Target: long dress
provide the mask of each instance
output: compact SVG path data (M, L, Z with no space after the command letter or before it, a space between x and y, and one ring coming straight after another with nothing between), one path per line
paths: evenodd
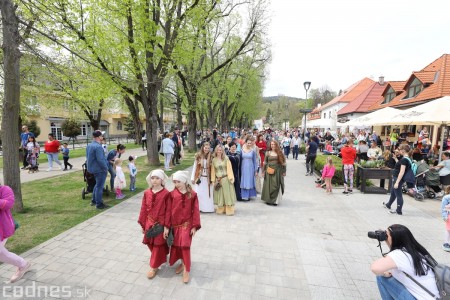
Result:
M168 228L170 224L170 215L171 199L170 192L164 189L155 193L150 189L145 191L143 198L138 222L144 231L144 237L142 243L147 245L151 252L150 263L150 267L154 269L158 268L161 265L166 262L169 251L169 248L162 234L152 238L148 238L145 236L145 232L156 223L158 223Z
M260 148L259 153L260 157L260 161L262 164L265 160L265 153L267 149L267 145L266 141L257 141L255 143L258 148ZM262 165L261 167L263 167Z
M187 193L183 194L177 189L174 189L171 193L172 198L171 213L171 225L173 232L174 239L170 251L170 258L169 262L172 266L178 259L182 259L187 272L190 272L191 261L190 250L192 240L192 236L190 234L192 228L196 228L197 232L201 228L200 219L198 195L193 191L191 193L191 197L188 197Z
M210 185L209 174L209 170L206 159L201 159L201 168L202 168L201 172L197 172L197 168L199 167L197 160L195 160L191 176L191 181L195 182L200 178L200 184L194 184L193 188L197 194L199 202L199 208L201 212L214 212L213 189L212 183ZM200 174L199 178L195 178L196 173Z
M220 179L221 186L218 190L214 189L214 202L218 207L216 213L220 214L225 213L228 215L234 215L234 205L236 201L236 194L234 188L233 181L234 183L234 177L230 160L225 156L227 158L220 160L217 158L212 159L211 178L211 182L216 183Z
M241 201L240 184L241 164L241 155L238 151L234 153L228 153L228 157L231 163L233 171L234 179L234 185L236 196L237 201Z
M257 172L258 166L256 155L257 157L256 151L252 150L248 152L242 151L241 156L242 156L241 169L241 180L240 184L241 194L242 199L248 200L252 197L256 197L256 190L255 173Z
M263 187L261 195L261 200L262 200L269 204L278 204L281 200L282 194L284 194L284 177L281 175L286 173L286 165L280 165L278 161L278 156L271 156L270 152L266 154L264 168L265 171ZM271 175L267 173L267 167L275 168L275 173Z

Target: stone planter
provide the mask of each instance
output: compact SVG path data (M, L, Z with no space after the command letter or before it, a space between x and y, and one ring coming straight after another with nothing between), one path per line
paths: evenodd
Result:
M383 194L390 193L392 182L391 177L392 179L392 169L386 168L364 168L358 165L357 168L357 173L356 184L357 188L359 188L362 193L368 193ZM380 187L375 186L367 187L365 181L369 179L380 179ZM386 178L388 181L388 189L385 188L385 182Z

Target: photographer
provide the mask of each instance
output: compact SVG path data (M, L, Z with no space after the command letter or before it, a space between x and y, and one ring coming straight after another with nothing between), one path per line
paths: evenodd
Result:
M435 276L431 268L426 264L425 255L434 260L426 249L417 242L408 228L399 224L395 224L388 227L386 231L378 230L374 232L369 232L368 236L379 241L385 241L390 250L387 254L383 254L384 257L373 262L371 266L371 271L378 276L376 278L380 294L382 299L435 299L434 295L439 295L435 280Z

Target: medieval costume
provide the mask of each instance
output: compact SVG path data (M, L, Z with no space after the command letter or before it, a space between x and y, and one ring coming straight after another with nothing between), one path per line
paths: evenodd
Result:
M228 157L231 163L233 171L234 179L234 185L236 196L237 201L241 201L240 184L241 164L241 154L238 152L233 153L229 152Z
M199 208L201 212L214 212L213 189L210 178L211 168L210 164L210 160L197 155L196 159L195 159L191 177L191 181L195 183L194 187L193 187L197 194L199 202Z
M274 151L270 151L266 153L264 167L264 179L261 197L261 200L265 201L268 205L278 205L284 193L284 178L283 174L286 174L286 166L279 163L278 155ZM274 174L270 174L266 171L268 167L275 169Z
M228 215L234 215L234 207L236 200L236 195L233 184L234 180L233 170L230 161L226 155L224 155L222 160L217 157L213 158L212 162L211 173L211 182L214 183L214 204L218 206L216 213L221 214L225 213Z

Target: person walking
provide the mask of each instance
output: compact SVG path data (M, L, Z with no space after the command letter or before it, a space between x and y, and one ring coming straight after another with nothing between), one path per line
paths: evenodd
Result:
M236 195L233 184L234 182L234 177L232 168L231 163L227 156L225 155L223 146L219 144L216 147L214 151L214 158L212 159L211 176L211 181L214 185L214 192L213 194L214 202L217 206L216 214L222 214L226 213L227 216L231 216L234 215L235 209Z
M242 201L248 201L252 198L256 198L256 186L255 177L258 176L258 170L257 155L256 150L253 146L252 137L247 137L241 153L241 171L240 190Z
M144 150L142 151L147 150L147 137L146 132L144 129L141 133L141 138L142 150Z
M190 252L192 240L196 233L201 228L199 206L197 195L188 183L189 174L185 171L177 171L172 176L175 189L171 192L170 225L173 231L173 243L170 249L170 258L169 263L171 266L179 260L181 260L181 264L176 269L175 273L179 274L183 271L182 283L188 283L190 279L191 256Z
M0 184L0 262L12 265L16 267L16 271L10 279L10 283L16 282L22 278L25 273L29 271L31 267L31 263L23 258L13 253L8 251L5 246L7 239L14 235L16 227L15 222L12 216L11 211L13 207L15 199L12 189L8 186Z
M180 159L181 145L181 138L178 127L176 127L173 133L172 140L174 144L174 151L172 159L172 163L175 167L178 164L180 164L179 159Z
M161 152L163 153L165 161L164 163L165 171L171 171L170 164L171 160L173 162L172 156L174 155L176 147L170 133L165 133L165 137L162 141L161 146Z
M122 169L122 161L120 158L116 158L114 162L114 170L116 175L115 177L114 184L114 188L116 196L116 200L122 200L125 196L122 191L126 186L126 182L125 175Z
M48 167L47 172L51 171L53 167L53 162L56 162L60 167L62 171L64 169L63 164L59 161L58 157L60 149L60 145L59 141L55 139L53 134L49 132L48 136L48 140L45 142L44 147L46 155L47 153L48 163Z
M240 152L237 152L237 145L233 142L232 141L229 145L229 151L227 154L232 166L234 178L234 185L236 196L237 201L241 201L242 200L241 195L240 180L241 176L241 160L242 160Z
M296 132L295 131L294 136L291 140L291 145L290 145L292 149L293 154L293 158L296 160L298 160L299 148L301 144L301 140L299 136L298 137L298 132ZM261 160L264 161L264 159Z
M409 145L403 144L398 147L400 157L396 163L395 167L393 171L393 176L392 181L393 185L391 188L391 193L389 201L386 203L383 202L383 206L388 209L389 209L389 213L393 214L402 215L403 200L403 196L402 187L405 180L405 175L409 168L411 170L411 166L408 154L410 149ZM396 199L397 201L397 207L395 210L391 210L391 206Z
M265 153L267 149L267 144L264 138L263 134L258 134L257 139L255 143L258 148L258 152L260 157L261 164L263 164L265 157ZM261 167L263 167L262 165Z
M93 141L88 145L86 149L87 169L89 173L93 174L96 182L92 195L91 205L95 205L97 209L103 209L109 207L104 204L102 198L103 194L103 190L108 172L108 164L105 158L103 149L101 145L101 140L102 132L99 130L95 130L93 133ZM111 188L114 186L112 184Z
M284 178L286 175L286 159L277 141L273 140L270 143L270 147L266 154L265 158L264 169L264 179L261 196L261 200L267 203L267 205L271 205L275 206L279 204L282 198L282 194L284 194Z
M64 167L63 171L67 171L67 167L69 166L71 170L73 167L73 165L68 162L69 160L69 156L70 150L67 143L64 143L62 149L61 147L62 156L63 154Z
M306 159L306 176L312 176L314 171L314 163L316 158L318 147L318 139L316 136L312 136L309 141L308 144L307 154Z
M349 139L344 147L341 148L341 152L343 168L344 178L344 189L343 193L346 194L352 193L353 188L354 168L354 163L357 156L356 155L356 151L353 146L353 142L352 139Z
M199 150L195 156L195 159L191 176L191 181L197 194L199 201L199 207L200 211L205 213L214 212L213 188L211 182L211 171L212 155L210 151L210 146L209 142L204 142Z
M31 137L35 138L34 134L27 129L29 128L25 125L23 125L22 128L22 132L20 136L21 142L20 151L22 152L23 156L23 167L20 169L26 169L26 168L29 164L27 160L27 156L28 152L27 145L29 141L30 136Z
M137 169L135 164L136 156L129 156L128 161L129 161L128 165L130 176L130 191L133 192L136 190L136 186L135 185L136 183Z
M167 261L167 256L169 253L169 248L166 241L169 232L170 222L170 215L171 199L170 192L164 187L167 177L163 170L153 170L146 178L150 188L145 191L142 201L138 222L141 226L144 235L142 243L148 246L151 253L149 265L150 265L150 269L147 273L147 278L152 279L155 277L159 267ZM164 232L156 236L147 238L145 233L156 224L164 226Z

